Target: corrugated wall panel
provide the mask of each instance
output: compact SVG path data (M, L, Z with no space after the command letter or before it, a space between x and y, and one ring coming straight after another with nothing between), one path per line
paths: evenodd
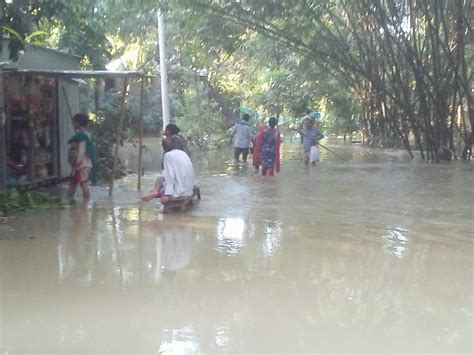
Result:
M69 177L71 169L67 161L68 145L68 141L73 135L75 133L71 116L79 112L79 88L77 83L69 80L59 79L58 84L58 103L59 125L59 174L60 178Z

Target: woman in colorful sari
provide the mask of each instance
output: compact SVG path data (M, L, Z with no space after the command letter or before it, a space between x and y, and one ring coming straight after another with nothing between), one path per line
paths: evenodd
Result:
M254 149L258 158L258 161L254 161L254 165L257 169L260 164L262 168L262 175L264 176L268 175L273 176L275 171L280 172L280 148L281 138L280 133L276 127L277 121L275 117L271 117L269 120L269 128L258 133Z
M267 127L266 127L265 123L261 122L259 125L258 131L255 137L252 141L252 143L253 165L257 171L259 170L261 159L261 147L257 147L257 137L264 132Z

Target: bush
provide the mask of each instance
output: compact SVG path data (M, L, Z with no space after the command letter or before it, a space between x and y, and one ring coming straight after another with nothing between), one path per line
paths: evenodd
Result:
M59 198L52 198L44 188L38 190L28 191L21 191L16 188L9 188L4 191L0 192L0 214L7 215L17 212L29 210L48 209L56 209L64 207Z

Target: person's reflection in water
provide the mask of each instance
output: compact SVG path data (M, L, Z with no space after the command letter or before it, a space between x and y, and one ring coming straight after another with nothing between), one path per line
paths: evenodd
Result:
M189 265L191 261L195 242L195 232L192 226L180 225L172 225L161 222L146 221L142 223L142 228L149 236L156 236L156 258L155 279L159 280L161 276L161 272L165 270L170 271L175 271L183 269Z
M72 206L69 211L69 218L63 218L61 221L61 226L57 251L58 265L58 275L61 280L74 275L78 276L83 270L79 270L79 266L87 265L90 260L90 243L91 225L90 221L91 215L91 211L95 211L95 207L88 210L88 203L85 201L80 204Z
M248 166L246 165L239 165L237 164L232 166L232 169L234 173L233 175L238 177L243 176L247 176L248 174Z

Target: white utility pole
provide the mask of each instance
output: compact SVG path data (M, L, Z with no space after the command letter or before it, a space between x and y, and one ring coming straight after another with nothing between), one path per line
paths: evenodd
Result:
M163 16L160 9L158 11L158 24L159 46L159 54L160 58L159 63L160 63L161 85L162 110L163 120L163 130L170 122L169 106L168 89L167 74L166 63L165 56L166 58L165 43L165 34Z

